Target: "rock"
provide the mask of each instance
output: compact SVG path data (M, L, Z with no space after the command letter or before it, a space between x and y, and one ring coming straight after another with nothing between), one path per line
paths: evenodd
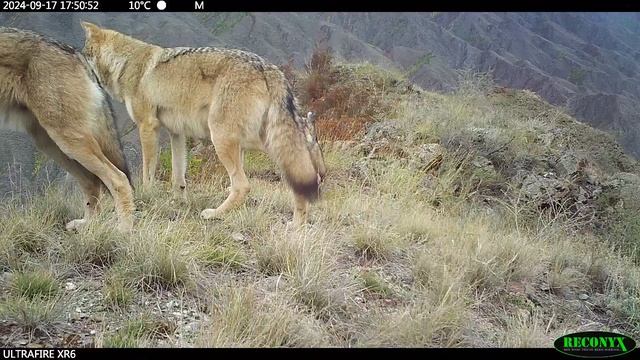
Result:
M582 293L578 295L578 298L581 300L585 300L589 299L589 296L586 294Z
M565 177L573 175L578 173L581 167L580 166L581 159L572 152L567 152L562 155L558 160L556 167L559 175Z
M394 141L402 141L405 139L404 132L400 128L397 121L380 121L382 122L377 122L370 125L368 130L363 139L365 143L366 142L376 142L381 140Z
M445 148L439 144L435 143L428 144L423 144L418 146L411 156L411 164L416 168L426 171L432 170L436 170L442 163L445 152Z
M600 293L597 293L593 295L592 301L594 304L602 309L605 309L607 305L607 298L604 294Z
M554 291L557 295L565 299L566 300L571 300L576 298L574 291L570 288L566 287L561 287L563 288L555 288Z
M337 140L332 142L331 147L336 151L346 151L356 146L356 141L350 140Z
M362 158L352 163L349 172L349 176L353 178L357 179L361 181L367 179L371 174L371 167L367 158Z
M74 283L70 282L66 282L68 283L65 283L65 290L70 291L72 291L76 289L77 287Z
M94 314L90 315L90 319L94 321L99 323L105 321L105 314L99 313L101 314Z
M536 141L542 144L546 147L552 146L551 145L556 138L556 135L552 133L543 133L538 135Z
M569 194L570 190L569 184L559 180L552 174L539 175L535 174L530 174L524 178L521 185L521 189L524 196L529 199L537 202L541 205L546 203L555 202L565 197Z
M86 314L81 312L76 312L71 315L72 320L77 321L77 320L81 320L90 317Z
M486 178L491 178L496 176L497 174L492 162L490 160L483 156L478 155L472 159L471 163L476 169L476 173Z
M259 287L265 291L272 292L281 291L287 288L288 284L287 279L283 276L275 275L262 279L259 283Z
M192 147L190 151L192 155L201 155L206 151L211 150L209 145L206 144L202 142L198 142L195 146Z
M232 239L238 242L245 242L247 241L247 237L241 233L233 233L231 236Z
M7 271L8 272L2 272L0 275L0 284L5 283L3 284L8 284L12 281L13 277L13 275L12 273Z
M197 322L191 322L184 326L184 328L188 331L194 333L197 332L200 326L201 325Z
M422 178L421 185L422 187L427 190L433 190L437 187L438 181L437 177L431 174L427 174Z
M617 199L618 201L616 207L633 210L640 210L640 194L637 190L640 186L640 176L632 173L620 172L615 174L612 178L602 184L602 192L607 194L605 195L612 200Z
M353 147L357 154L370 158L379 158L387 156L398 158L405 158L407 155L402 145L406 141L405 131L399 127L397 121L384 121L374 123L370 126L361 142Z

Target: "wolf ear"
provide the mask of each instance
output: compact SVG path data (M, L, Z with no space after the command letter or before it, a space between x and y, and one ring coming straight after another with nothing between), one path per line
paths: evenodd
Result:
M93 24L88 22L83 21L82 20L81 25L84 30L87 37L91 37L94 34L99 31L99 27Z

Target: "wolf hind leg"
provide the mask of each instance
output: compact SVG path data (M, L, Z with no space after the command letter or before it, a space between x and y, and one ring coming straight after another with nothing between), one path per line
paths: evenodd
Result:
M133 226L133 212L135 207L133 201L133 192L128 179L124 172L118 169L106 156L102 151L98 142L90 132L79 129L72 137L63 135L63 133L52 129L46 129L52 139L68 157L74 159L90 172L99 178L102 183L108 188L114 200L116 210L119 222L119 230L123 232L127 232L131 230Z
M34 120L26 130L34 140L36 147L51 158L65 170L73 176L77 181L84 194L84 217L80 219L75 219L66 224L67 230L71 230L76 229L84 225L99 209L99 200L103 184L99 178L85 168L79 163L66 155L51 138L45 130Z
M229 210L239 205L243 202L250 190L250 186L243 168L243 152L238 141L227 139L221 136L215 136L212 131L212 139L218 158L227 171L231 183L229 195L223 203L215 209L206 209L201 212L202 219L210 219L217 218Z

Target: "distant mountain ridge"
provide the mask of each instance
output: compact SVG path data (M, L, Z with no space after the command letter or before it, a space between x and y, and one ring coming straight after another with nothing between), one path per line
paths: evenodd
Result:
M456 69L471 69L492 74L497 84L508 87L532 90L552 104L564 107L579 120L614 134L628 153L640 158L640 13L172 13L137 14L131 13L80 13L58 14L36 13L2 13L0 17L0 25L36 30L80 48L85 40L79 21L91 21L164 46L200 46L213 45L240 48L255 52L278 64L290 62L301 68L317 43L331 47L338 57L351 62L366 61L403 72L413 81L424 88L439 91L450 91L456 88ZM25 149L0 154L0 164L17 163L33 164L33 147L23 142ZM135 131L131 131L125 140L131 161L137 163L140 158ZM131 128L131 124L122 106L116 107L121 127ZM1 139L0 150L8 146L8 140Z

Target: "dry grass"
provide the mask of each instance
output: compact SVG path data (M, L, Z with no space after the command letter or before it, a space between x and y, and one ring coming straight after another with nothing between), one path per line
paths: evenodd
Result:
M200 345L210 347L315 347L327 344L327 336L321 324L307 314L277 295L267 296L257 294L250 288L228 288L221 290L219 297L213 305L211 325L204 330L199 340Z
M380 314L374 315L374 319L362 345L366 346L429 347L451 347L461 345L463 329L467 323L468 310L463 295L450 288L443 296L435 295L428 291L418 291L416 300L407 306L396 310L389 314Z
M470 79L458 95L410 94L394 104L394 115L405 139L396 145L408 154L419 144L435 141L447 148L440 167L427 173L412 166L405 157L391 153L368 159L355 149L327 146L324 154L331 175L326 179L323 199L311 207L309 226L295 230L287 224L292 218L290 192L279 178L277 169L263 154L247 153L246 162L252 188L246 203L215 222L200 220L199 211L224 201L229 181L205 151L192 156L203 161L193 164L187 201L171 198L169 184L160 181L154 189L136 190L137 220L133 233L121 236L110 228L115 218L110 198L104 199L104 212L77 233L63 231L63 223L80 214L83 205L79 196L53 187L41 198L8 200L0 205L0 319L30 331L37 328L53 333L70 313L64 302L63 283L71 276L98 305L107 319L96 337L97 346L204 346L229 347L397 346L420 347L491 346L522 347L551 346L555 336L590 323L602 330L610 323L633 336L640 336L640 269L634 259L594 233L576 232L571 217L546 217L534 223L505 199L501 203L486 194L505 178L484 176L469 165L471 157L516 139L495 155L496 172L503 173L503 165L543 150L529 138L548 123L535 113L521 113L497 103ZM328 59L317 58L316 77L307 80L308 104L331 94L343 94L324 110L327 118L339 111L346 116L362 116L379 102L348 112L353 99L338 90L343 86L370 86L384 101L391 100L381 88L392 82L363 65L351 69L345 85L320 70ZM477 127L491 140L479 145L470 140ZM425 176L434 177L433 185L425 186ZM354 168L363 164L365 169L354 175Z

